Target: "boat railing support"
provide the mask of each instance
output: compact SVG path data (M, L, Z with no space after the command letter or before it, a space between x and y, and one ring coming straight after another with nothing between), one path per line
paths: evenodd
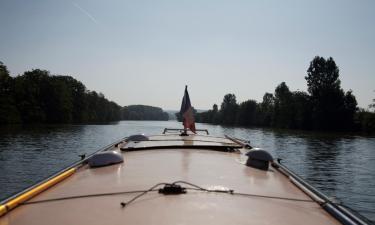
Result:
M280 171L283 174L288 177L291 181L293 183L299 188L307 194L314 200L319 204L329 213L333 216L343 224L348 225L368 225L372 223L358 213L352 212L348 210L341 205L331 201L327 196L312 186L299 176L290 170L284 165L281 163L281 159L277 159L279 160L272 162L273 167ZM307 192L311 192L311 196L309 193Z
M250 145L250 141L243 140L238 138L227 136L229 135L224 135L225 137L226 138L244 147L244 148L251 149L252 149L252 146Z
M88 159L95 155L96 153L108 150L116 146L127 138L122 138L113 143L102 148L94 152L87 156L83 157L78 161L63 169L59 171L47 178L23 190L4 200L0 201L0 216L4 215L11 210L26 201L37 195L50 187L54 186L54 185L63 180L71 175L76 172L76 170L86 163Z
M183 129L169 128L165 128L163 132L163 134L165 134L170 131L175 131L182 132L186 131ZM204 132L208 135L209 135L209 131L206 129L196 129L197 132Z

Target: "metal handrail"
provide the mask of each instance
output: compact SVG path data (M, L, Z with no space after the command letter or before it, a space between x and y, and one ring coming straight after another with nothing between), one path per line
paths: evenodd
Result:
M172 128L165 128L163 132L163 134L167 133L169 131L177 131L182 132L186 131L184 129ZM206 132L207 135L209 135L209 133L207 129L196 129L196 131L202 132Z
M281 159L276 160L278 161L273 161L272 165L283 174L291 179L291 181L298 187L304 189L304 188L311 192L311 194L316 196L312 196L308 193L306 193L316 201L316 197L317 197L324 201L317 201L322 207L325 210L343 224L348 225L366 225L373 224L372 222L368 221L368 219L357 213L348 210L341 205L334 202L331 199L311 185L302 178L293 172L281 163ZM294 183L293 179L295 180Z
M248 141L237 138L226 135L224 135L224 137L244 147L244 148L251 149L252 149L252 146L250 145L250 141Z
M78 161L66 167L46 178L36 183L17 193L1 201L0 200L0 205L6 204L6 203L35 188L64 173L73 168L78 168L83 165L84 165L86 161L94 155L99 152L108 150L112 148L123 141L127 139L126 138L122 138L106 146L101 148Z

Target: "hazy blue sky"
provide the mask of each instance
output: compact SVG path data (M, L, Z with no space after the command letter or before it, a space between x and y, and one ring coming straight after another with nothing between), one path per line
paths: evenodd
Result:
M264 92L272 92L279 83L285 81L291 90L306 90L306 82L304 78L310 61L317 55L334 58L340 69L340 77L344 90L352 89L361 107L366 107L375 96L375 1L347 1L341 0L305 1L267 0L221 1L217 0L161 1L152 0L148 1L101 1L87 0L65 1L57 0L41 1L0 0L0 60L5 63L13 76L34 68L48 69L53 74L70 75L83 82L88 89L104 93L105 96L121 105L140 104L159 106L165 109L179 109L185 84L189 85L189 91L192 105L200 109L208 109L215 103L220 104L225 93L235 93L239 102L249 99L261 100Z

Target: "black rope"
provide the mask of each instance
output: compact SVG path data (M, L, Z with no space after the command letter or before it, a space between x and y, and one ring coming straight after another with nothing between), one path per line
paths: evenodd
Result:
M292 201L307 202L314 202L313 200L305 199L288 198L284 197L272 196L261 195L244 193L238 193L231 189L227 190L212 190L200 187L200 186L184 181L177 181L172 183L175 184L180 183L189 185L196 188L186 188L188 189L195 190L199 190L209 192L222 193L226 193L230 194L235 195L250 197L255 197L264 198L275 199Z
M130 200L126 202L122 202L120 203L123 208L126 207L126 206L140 197L151 191L157 191L153 189L161 185L166 185L170 183L159 183L157 184L153 186L149 189L144 191L138 195L134 197Z
M43 200L31 201L21 203L19 203L23 205L32 204L43 203L47 202L60 201L73 199L84 198L98 197L105 196L118 195L127 194L131 194L143 192L146 190L136 190L134 191L117 192L107 193L94 194L84 195L72 196L57 198L47 199Z
M179 184L177 183L186 184L196 188L196 190L209 191L209 190L194 184L184 181L176 181L171 184Z
M150 192L158 191L157 187L161 185L170 185L183 184L191 186L193 188L184 188L186 189L200 191L218 193L224 193L234 195L249 197L254 197L272 199L301 202L315 202L312 200L302 199L290 198L274 196L261 195L244 193L238 193L231 189L227 190L213 190L207 189L192 183L184 181L176 181L172 183L159 183L146 190L140 190L121 192L105 193L85 195L73 196L58 198L35 201L31 201L22 203L20 203L24 205L31 204L35 204L55 201L70 200L70 199L85 198L116 195L129 194L140 193L128 201L120 203L122 207L125 207L147 193Z

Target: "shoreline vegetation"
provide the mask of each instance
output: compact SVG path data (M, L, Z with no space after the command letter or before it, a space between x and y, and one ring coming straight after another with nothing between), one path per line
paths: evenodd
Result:
M335 62L331 57L326 59L317 55L310 63L306 77L308 92L298 91L291 91L284 81L275 88L275 93L265 93L261 103L251 99L238 104L234 94L226 94L220 107L215 103L211 110L200 112L194 111L197 122L230 126L251 127L262 127L301 130L328 131L362 132L375 133L375 112L358 108L356 99L351 90L345 91L340 87L339 70ZM51 75L49 71L37 69L33 69L15 77L10 76L6 66L0 61L0 125L25 124L80 124L103 123L124 120L156 120L165 121L173 117L172 112L166 112L157 107L142 105L133 105L121 107L116 103L105 98L103 94L88 90L82 83L70 76L58 75ZM178 121L182 121L178 111L175 115ZM375 108L375 98L370 106L370 108Z
M49 71L37 69L25 72L21 75L14 77L10 76L9 72L4 64L0 61L0 125L25 124L53 124L102 123L123 120L168 120L168 114L161 109L157 107L137 105L121 107L116 103L105 98L104 94L88 90L84 84L70 76L60 75L51 75Z
M250 99L241 103L237 103L235 94L225 94L219 110L218 104L214 104L211 110L199 113L195 111L195 117L197 122L230 126L253 127L263 127L300 130L329 131L360 132L371 133L375 133L375 113L368 110L358 108L356 99L351 90L345 92L340 86L339 69L332 57L326 59L322 57L316 56L310 63L307 73L306 79L308 92L298 91L291 91L285 82L280 83L275 89L274 93L265 93L262 102L258 102ZM375 108L375 98L369 108ZM181 122L181 117L176 113L177 119Z
M150 120L165 121L169 120L169 116L167 112L164 112L161 108L157 107L150 106L144 105L130 105L128 106L124 106L121 111L122 119L123 120Z

